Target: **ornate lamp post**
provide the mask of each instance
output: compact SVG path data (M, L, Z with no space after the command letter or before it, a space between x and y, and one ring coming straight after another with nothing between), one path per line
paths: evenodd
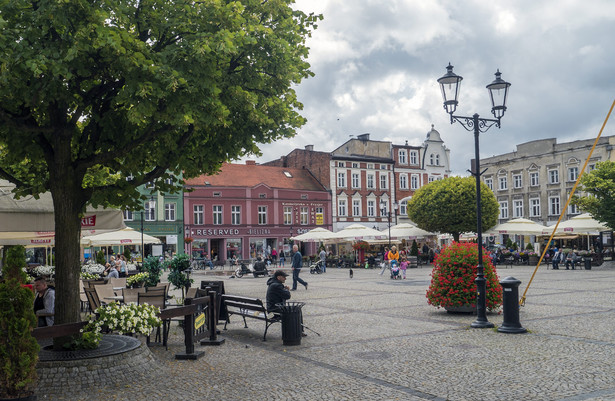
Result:
M449 63L446 74L437 80L441 87L444 104L444 108L450 116L451 125L457 120L467 131L474 131L475 149L475 160L474 171L469 171L476 177L477 236L478 254L477 276L475 281L477 286L477 320L470 325L474 328L490 328L495 326L486 319L486 281L484 277L484 270L482 260L482 216L481 209L480 176L484 173L480 171L479 136L480 132L485 132L494 125L501 128L500 121L506 110L506 105L508 90L511 84L501 79L501 74L498 69L495 74L496 78L491 84L486 86L489 92L492 105L492 113L496 119L490 119L480 118L476 113L472 117L454 116L458 102L460 84L463 78L453 73L453 66Z
M388 203L381 199L380 203L380 207L381 215L385 215L386 214L388 221L388 243L389 251L391 248L391 226L392 214L388 207ZM397 210L398 206L397 202L393 202L393 207L395 211Z

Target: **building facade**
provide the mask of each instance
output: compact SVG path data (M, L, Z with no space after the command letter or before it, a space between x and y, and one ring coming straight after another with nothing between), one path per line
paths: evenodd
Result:
M550 138L519 144L516 151L488 158L481 159L481 168L487 169L482 176L483 181L494 193L499 204L499 223L515 218L526 218L544 225L555 225L564 207L594 143L594 139L576 141L558 144L556 138ZM601 138L588 162L587 171L591 171L599 161L614 160L613 149L615 142L615 136ZM576 206L569 204L562 219L568 219L582 213Z
M235 254L240 259L254 258L259 255L264 255L274 249L287 253L291 250L289 238L306 232L317 227L331 228L331 195L307 169L257 165L252 160L244 164L225 164L217 175L203 176L185 181L184 207L186 211L184 231L191 241L186 247L193 257L207 256L221 260L229 259ZM316 244L305 244L304 252L311 254L315 252Z

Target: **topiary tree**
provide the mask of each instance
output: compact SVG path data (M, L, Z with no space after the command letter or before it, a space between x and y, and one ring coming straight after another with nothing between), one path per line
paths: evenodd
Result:
M533 251L534 249L533 245L530 243L527 244L525 249L529 251Z
M147 280L145 282L145 287L152 286L156 286L160 282L160 278L162 274L162 267L158 257L150 256L145 259L141 271L149 273Z
M416 240L413 240L411 247L410 256L418 256L418 252L419 252L418 248L418 244L417 244Z
M127 248L125 248L123 252L124 257L125 257L127 262L130 262L132 257L131 250Z
M38 359L39 345L31 333L37 322L33 309L34 294L30 289L22 286L26 281L26 276L22 269L26 266L25 257L25 248L21 246L8 247L3 274L4 281L0 283L0 398L13 398L31 395L30 386L36 379L36 366Z
M478 255L478 250L475 244L454 242L442 250L434 262L431 282L427 294L429 304L438 307L450 308L468 306L476 309L477 293L475 280L477 275ZM491 311L497 309L502 303L502 291L496 271L486 251L483 249L483 260L484 274L486 281L486 308Z
M512 249L513 245L513 243L509 236L507 239L506 237L505 245L507 249Z
M100 251L96 253L96 263L98 264L105 265L106 261L105 255L102 249Z
M168 278L169 282L177 288L181 288L182 292L182 297L184 297L185 291L190 286L193 280L184 272L190 268L190 260L189 256L185 254L182 254L177 256L170 261L168 265L170 272Z

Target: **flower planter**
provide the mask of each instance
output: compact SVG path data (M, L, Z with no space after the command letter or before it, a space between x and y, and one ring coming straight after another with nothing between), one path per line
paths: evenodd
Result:
M591 270L592 264L592 259L590 258L585 258L583 259L584 265L585 270Z
M456 314L470 314L476 312L476 307L474 306L468 305L464 305L462 306L448 306L443 307L447 310L447 313Z

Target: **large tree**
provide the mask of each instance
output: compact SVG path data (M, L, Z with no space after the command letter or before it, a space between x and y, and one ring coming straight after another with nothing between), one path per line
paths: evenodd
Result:
M297 112L302 108L292 87L310 75L305 42L321 17L293 10L293 0L188 1L184 0L11 0L0 3L0 176L16 184L16 196L35 195L50 190L54 202L56 231L56 323L64 323L79 320L79 250L80 216L87 204L142 208L136 187L147 182L155 182L155 190L170 190L181 185L177 176L188 178L216 171L224 161L259 152L258 144L294 135L295 129L306 122Z
M419 189L408 203L407 209L408 217L422 229L433 232L449 233L453 236L455 241L459 241L460 234L466 232L476 232L477 213L476 200L476 180L472 177L450 177L442 180L435 181ZM499 205L493 193L485 184L481 182L481 218L483 232L489 229L497 224L498 210Z
M604 161L597 164L595 169L590 172L583 175L580 181L580 185L579 189L592 196L576 196L572 199L572 203L577 205L584 211L590 213L595 219L605 223L610 229L615 229L615 163L610 161Z

